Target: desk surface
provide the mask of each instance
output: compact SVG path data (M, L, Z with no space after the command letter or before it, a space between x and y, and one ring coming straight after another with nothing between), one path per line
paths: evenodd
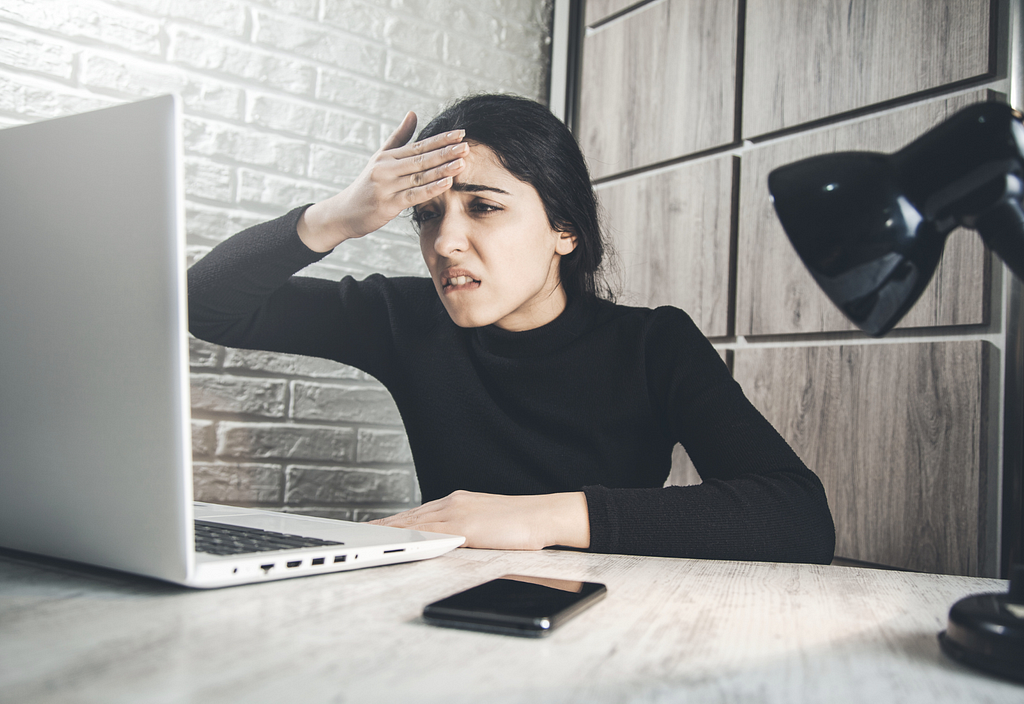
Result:
M802 702L1024 702L1024 687L977 674L945 658L936 641L952 603L970 593L1006 590L1002 581L853 568L605 556L559 551L524 553L460 549L443 557L422 562L210 591L194 591L120 574L0 551L0 702L417 702ZM436 628L421 622L420 611L427 602L509 572L607 583L609 596L545 639L529 639Z

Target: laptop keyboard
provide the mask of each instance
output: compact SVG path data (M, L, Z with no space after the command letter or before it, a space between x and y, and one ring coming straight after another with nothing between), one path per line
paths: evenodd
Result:
M344 543L253 528L249 528L204 521L195 520L195 539L196 551L218 555L227 555L284 550L298 548L340 545Z

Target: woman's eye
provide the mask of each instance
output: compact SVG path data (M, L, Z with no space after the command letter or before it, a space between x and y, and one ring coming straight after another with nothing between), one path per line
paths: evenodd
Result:
M412 216L413 221L418 224L422 224L439 216L437 212L429 210L414 210Z
M472 205L472 211L482 213L497 212L503 209L502 208L493 204L482 202L477 202Z

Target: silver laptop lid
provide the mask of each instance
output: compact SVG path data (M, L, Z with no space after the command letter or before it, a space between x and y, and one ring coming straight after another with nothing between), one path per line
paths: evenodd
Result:
M180 581L187 580L192 569L192 513L184 257L177 98L165 97L0 131L0 545Z

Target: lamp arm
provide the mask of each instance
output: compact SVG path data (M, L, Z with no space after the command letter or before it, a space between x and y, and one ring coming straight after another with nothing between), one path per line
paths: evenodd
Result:
M1019 199L1024 188L1019 176L1007 175L1007 197L1001 200L983 214L977 217L973 224L988 247L1002 259L1019 280L1024 281L1024 212Z

